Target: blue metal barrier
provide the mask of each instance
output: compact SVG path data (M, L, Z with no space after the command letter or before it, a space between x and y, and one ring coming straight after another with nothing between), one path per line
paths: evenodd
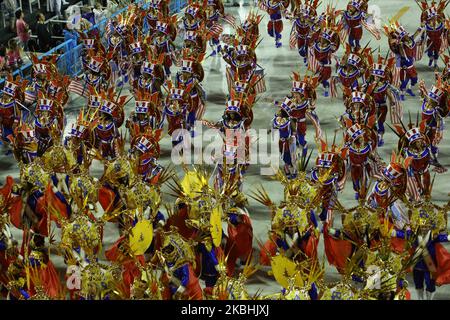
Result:
M82 45L78 43L77 35L69 36L68 40L53 48L45 53L41 54L38 58L40 58L54 54L58 54L59 56L57 62L57 68L61 73L73 77L79 75L82 71L81 55ZM128 10L129 6L127 6L115 12L111 16L100 21L94 25L86 32L90 31L98 29L102 37L109 20ZM18 75L23 78L30 79L31 75L32 63L28 63L15 70L12 74L14 77ZM172 14L182 11L180 10L187 5L187 0L171 0L169 8ZM5 79L0 79L0 86L4 86ZM143 2L143 0L137 0L135 4ZM144 3L143 7L146 8L147 4Z

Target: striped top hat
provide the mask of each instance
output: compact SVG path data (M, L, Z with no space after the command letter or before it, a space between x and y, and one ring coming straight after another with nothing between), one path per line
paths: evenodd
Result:
M194 17L196 16L199 10L198 8L192 6L188 6L185 12L185 13L190 15Z
M302 4L299 9L299 13L305 16L309 16L311 11L310 7L304 4Z
M88 68L93 71L98 73L99 72L100 72L101 67L103 63L103 61L96 57L92 57L87 65Z
M444 92L440 89L437 87L433 85L431 89L429 90L428 95L429 98L438 103L440 102L444 94Z
M149 7L154 9L158 9L161 2L161 0L151 0L149 3Z
M141 114L149 112L150 102L146 101L135 101L135 112Z
M143 153L147 153L148 152L152 149L152 144L146 137L142 137L136 142L135 146L137 149Z
M39 99L37 102L37 110L42 111L51 111L53 106L53 100L47 99Z
M164 22L158 21L156 23L156 27L157 31L161 32L165 34L167 33L168 24Z
M154 64L153 64L149 62L143 62L142 66L141 67L141 73L144 73L152 75L154 70Z
M390 163L383 171L383 175L387 178L392 181L396 179L397 179L403 175L403 171L399 164L394 163Z
M234 88L236 92L240 93L245 92L246 88L247 90L248 84L247 82L239 81L235 81L234 84Z
M124 35L126 31L127 27L126 25L122 23L118 23L115 27L115 29L120 35Z
M251 26L251 22L249 20L245 20L242 24L241 27L244 31L248 31L248 30Z
M399 26L395 31L395 36L400 39L403 39L406 35L407 37L408 33L404 28L403 26Z
M306 88L306 84L305 82L297 81L292 81L292 92L304 93Z
M83 42L84 47L89 49L93 49L94 48L95 40L96 39L87 38L89 39L84 39L82 40Z
M244 55L248 54L248 46L246 45L238 45L236 48L236 52L237 56Z
M105 101L101 106L100 110L99 110L100 112L108 114L112 116L117 106L116 104L110 101Z
M364 132L360 124L355 124L353 125L347 129L347 135L353 140L354 140L361 136Z
M81 138L83 137L87 129L87 127L81 124L77 124L72 124L72 127L70 131L70 135L74 137Z
M323 153L319 155L319 156L316 160L316 165L319 167L325 168L329 168L332 166L335 155L336 154L330 153Z
M405 135L409 142L411 143L423 137L422 136L422 135L418 128L413 128L409 130L408 130Z
M170 91L170 97L173 99L177 100L181 100L183 99L184 91L183 89L173 88Z
M141 42L134 42L136 43L132 43L129 45L130 51L131 49L132 54L142 53L144 51L142 47Z
M294 103L290 98L286 97L284 101L282 102L280 107L289 114L292 110L293 106L294 108Z
M195 41L196 41L197 37L197 33L194 31L186 31L184 38L184 40Z
M361 92L352 92L352 103L364 103L366 99L366 94L365 94Z
M355 0L351 1L350 1L348 5L349 6L355 7L355 8L359 10L360 8L361 10L361 1Z
M426 12L428 20L429 19L431 19L438 16L438 12L437 12L436 8L432 7L433 8L429 8Z
M240 111L240 102L237 100L229 100L227 101L226 110L224 111L229 112L235 112L239 113Z
M88 107L91 108L96 108L100 107L101 103L102 100L100 96L94 95L90 95L88 101Z
M47 65L42 63L38 63L38 64L33 65L33 70L35 74L42 74L47 72Z
M356 67L358 67L359 63L361 62L361 58L353 53L349 55L347 59L347 63Z
M187 60L182 60L181 69L182 72L192 73L193 71L193 61Z
M335 32L331 30L325 30L321 33L321 37L331 42L335 34Z
M6 81L3 89L3 93L13 97L15 94L16 90L18 86L17 84L7 81Z
M372 75L379 77L384 77L385 75L386 66L385 65L376 63L372 65Z

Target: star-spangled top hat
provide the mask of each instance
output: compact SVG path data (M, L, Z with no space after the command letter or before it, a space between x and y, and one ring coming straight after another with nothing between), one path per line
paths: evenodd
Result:
M135 147L144 154L152 150L152 143L145 137L140 137L140 139L136 142Z
M331 42L335 34L335 32L331 30L325 30L321 33L321 37L329 41L330 42Z
M359 63L361 62L361 58L353 53L349 55L347 59L347 63L356 67L358 67Z
M413 128L409 130L408 130L405 135L409 142L411 143L423 137L422 136L422 135L418 128Z
M142 47L141 42L134 42L129 45L130 51L131 49L132 54L135 54L144 52L143 48Z
M149 101L135 101L135 112L143 114L148 112L149 111L150 103Z
M388 180L393 181L399 178L403 175L403 171L401 167L397 164L395 163L391 163L383 170L383 174Z
M100 72L101 67L103 63L103 61L99 58L95 57L91 57L91 58L88 64L87 65L88 68L93 71L97 73Z
M325 168L329 168L332 166L335 155L336 154L330 153L323 153L319 155L319 156L316 160L316 165L319 167Z
M99 111L103 113L109 114L109 115L113 116L115 109L116 111L117 106L116 104L110 101L104 101L101 106Z
M192 73L193 71L193 61L187 60L182 60L181 69L182 72Z
M141 73L145 74L144 73L152 75L154 70L154 64L146 61L145 63L144 61L141 67Z
M286 97L284 101L281 104L280 108L284 110L289 114L291 112L294 105L294 103L290 98Z
M95 44L95 39L89 38L85 38L87 39L82 39L84 47L89 49L93 49Z
M380 64L376 63L372 65L372 75L379 77L384 77L385 75L386 66L382 64Z
M5 83L4 87L2 91L3 93L12 97L14 96L18 87L18 85L9 81L5 81Z
M186 31L184 38L184 40L196 41L197 37L197 33L194 31Z
M156 27L157 31L161 32L165 34L167 34L168 24L164 22L160 21L157 21L156 23Z
M361 126L362 125L355 123L357 124L352 125L351 127L347 129L347 135L353 140L357 139L359 137L364 134L364 132Z
M292 81L292 87L291 91L293 92L304 93L306 88L306 83L301 81Z
M87 127L81 124L77 124L72 124L72 127L70 131L70 135L78 138L82 138L85 134L87 129Z
M352 103L364 103L366 99L366 94L365 94L361 92L352 92L351 99L352 97Z
M236 48L236 55L238 56L243 55L247 55L248 53L248 46L246 45L238 45Z
M35 73L36 74L43 74L47 72L47 65L42 63L38 63L33 65L33 70Z
M170 97L173 99L177 100L181 100L183 99L184 91L183 89L173 88L170 91Z
M228 100L227 103L226 108L226 112L235 112L239 113L240 111L240 105L241 105L239 101L237 100Z
M437 87L433 85L431 89L429 90L428 95L429 98L438 103L440 102L444 94L444 92L440 89Z
M51 111L54 103L53 100L42 98L44 99L39 99L37 102L37 110L42 111Z

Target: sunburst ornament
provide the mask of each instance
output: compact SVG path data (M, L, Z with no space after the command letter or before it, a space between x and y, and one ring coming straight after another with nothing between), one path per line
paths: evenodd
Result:
M217 247L219 247L221 243L222 237L222 221L223 211L221 206L217 206L213 208L210 219L210 223L211 227L210 228L211 236L213 240L213 244Z
M134 255L140 255L144 254L151 244L153 239L153 227L152 223L148 220L142 220L138 222L131 230L129 237L130 248Z

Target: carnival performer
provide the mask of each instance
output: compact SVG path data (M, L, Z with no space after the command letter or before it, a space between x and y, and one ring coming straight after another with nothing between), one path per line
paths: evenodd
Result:
M206 10L205 8L206 27L212 35L210 41L210 45L213 49L212 56L214 56L221 51L220 36L223 29L219 22L220 18L224 17L225 13L223 4L221 0L208 0Z
M280 48L282 45L281 41L283 28L283 23L282 19L284 13L289 6L289 1L281 0L264 0L263 5L264 8L267 12L270 18L269 23L268 21L267 29L269 36L275 39L275 44L276 48Z
M306 64L308 60L308 56L309 48L314 41L317 34L317 30L320 26L320 24L317 12L318 1L314 1L310 3L306 1L303 5L301 0L296 5L294 10L292 13L293 24L291 32L291 37L296 36L296 45L300 56L304 58L304 63Z
M395 61L393 57L386 61L383 57L379 56L377 63L373 63L373 59L369 54L369 62L372 66L369 66L370 74L368 77L364 86L367 87L371 84L375 83L372 93L373 99L376 105L376 109L378 140L378 146L380 147L384 145L384 141L383 137L385 132L385 123L388 112L388 101L391 112L391 122L399 124L403 116L402 112L402 108L399 101L399 96L398 89L393 86L393 69Z
M448 252L441 244L450 241L450 237L446 231L446 220L444 216L448 213L448 205L440 210L435 210L435 206L424 203L412 207L413 210L411 218L412 232L396 232L395 236L399 238L408 239L412 240L414 251L412 259L415 263L413 267L413 277L417 295L419 300L432 300L436 290L436 285L448 284L450 280L450 269L446 262L450 257Z
M416 96L412 88L418 83L418 77L415 65L416 49L416 38L418 33L420 33L420 29L413 35L409 34L398 22L389 27L385 26L385 31L388 37L388 40L391 51L395 54L397 67L400 68L400 86L399 88L401 92L400 97L402 101L405 101L405 92L412 97ZM408 88L408 82L410 86Z
M360 48L360 42L362 38L363 34L363 20L366 19L368 4L368 0L353 0L348 2L347 8L342 14L342 22L347 30L349 43L352 48Z
M0 102L0 124L1 140L4 145L7 145L11 143L10 137L14 136L14 131L21 121L22 117L22 112L24 101L24 92L27 82L17 78L15 82L10 75L3 86ZM9 149L8 153L11 153Z
M399 138L398 149L404 157L412 157L411 164L408 171L409 178L414 183L414 187L410 188L409 192L409 196L417 201L421 196L426 199L430 197L431 188L431 175L429 170L431 157L431 143L425 133L426 128L425 126L425 122L421 122L420 126L415 127L411 124L409 129L407 131L403 128L398 126L396 128Z
M351 124L350 120L347 124L348 128L345 136L346 146L348 149L348 154L354 191L355 191L355 200L365 199L370 178L373 170L371 167L370 161L374 159L374 153L376 152L377 144L377 135L374 129L375 121L374 117L366 123L362 125L358 123Z
M324 91L324 96L327 97L329 96L330 82L331 75L332 57L333 53L337 51L340 45L340 41L338 33L330 26L326 27L328 28L323 29L317 39L313 45L313 57L317 62L319 66L307 65L315 72L319 74L319 82L323 85Z
M444 12L449 2L442 0L437 3L433 1L430 5L425 1L421 1L420 3L422 11L421 18L421 26L424 30L420 41L426 41L426 46L423 46L430 60L428 66L436 69L438 66L438 61L442 51L444 43L445 31L445 25L446 17Z
M438 152L438 145L443 136L444 128L444 119L448 114L449 109L448 105L449 101L447 97L448 95L448 86L447 86L439 81L428 90L427 90L423 81L421 81L419 85L423 102L421 107L422 119L426 124L426 134L431 144L432 163L436 168L434 169L441 172L446 169L439 163L437 158Z

